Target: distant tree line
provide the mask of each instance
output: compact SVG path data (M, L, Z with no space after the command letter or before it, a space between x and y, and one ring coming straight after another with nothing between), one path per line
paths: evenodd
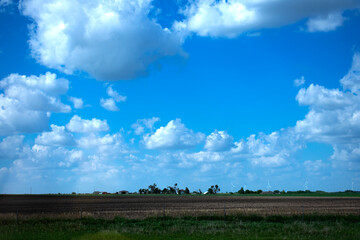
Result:
M161 189L158 187L156 183L153 184L148 186L148 188L140 188L138 192L140 194L189 194L191 193L188 187L185 187L185 189L181 189L179 188L177 183L174 184L174 186L169 186L165 188ZM205 191L206 194L216 194L220 192L220 189L218 185L211 185L211 186L206 193ZM200 188L198 191L193 191L192 194L203 194L203 193Z

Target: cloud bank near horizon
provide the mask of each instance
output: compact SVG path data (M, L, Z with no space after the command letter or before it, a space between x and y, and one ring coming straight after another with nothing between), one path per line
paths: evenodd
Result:
M148 119L140 119L132 125L133 133L122 130L115 133L108 133L110 127L105 119L85 119L75 114L65 126L50 125L51 130L39 133L33 143L25 141L25 135L18 135L19 129L8 129L7 135L0 143L0 149L7 149L6 153L2 150L0 156L1 161L12 161L12 166L3 168L0 175L16 182L21 183L34 176L32 171L36 172L39 179L47 178L51 182L75 181L81 186L93 184L97 181L104 182L121 178L137 178L136 175L146 174L151 175L159 172L169 174L176 169L188 169L193 178L209 177L209 173L222 169L217 174L228 174L232 172L243 172L242 166L246 163L255 168L269 169L283 174L299 166L304 168L308 174L317 176L322 169L333 169L349 171L359 170L360 148L360 93L360 55L355 53L352 66L349 71L340 81L341 89L332 89L312 84L299 90L296 99L300 105L308 106L309 110L304 119L297 121L295 126L270 133L253 134L237 141L225 131L215 130L207 136L203 133L187 128L180 119L171 120L165 126L153 127L161 120L155 117ZM16 91L9 90L20 88L24 84L38 86L39 94L60 94L67 91L68 85L67 80L61 79L57 82L61 87L54 88L55 75L50 73L39 77L33 76L29 77L13 74L1 81L1 86L7 90L3 98L17 97ZM333 152L329 159L308 160L298 163L293 155L313 142L328 144L332 146ZM56 109L46 101L41 106L45 106L47 111L58 111L68 109L55 101ZM58 177L59 173L52 178L43 169L55 169L68 177L68 180ZM43 129L43 122L34 123L33 129ZM9 185L5 184L2 190L9 192ZM146 147L146 154L139 150ZM211 174L214 179L219 175ZM135 143L132 139L137 139Z

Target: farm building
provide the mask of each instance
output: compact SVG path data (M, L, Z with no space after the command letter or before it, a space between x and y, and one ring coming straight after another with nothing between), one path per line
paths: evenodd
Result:
M98 191L94 191L93 194L100 194L102 192Z
M117 193L119 194L129 194L129 192L125 190L122 190Z

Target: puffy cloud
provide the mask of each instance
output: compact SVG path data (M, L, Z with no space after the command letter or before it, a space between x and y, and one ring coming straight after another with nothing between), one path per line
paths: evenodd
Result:
M104 108L109 111L118 111L120 110L117 106L114 99L112 98L105 99L101 98L100 101L100 105Z
M324 169L328 165L321 160L317 160L313 161L308 160L304 162L305 170L311 174L315 175L319 175L322 169Z
M16 74L12 74L0 81L0 88L4 89L5 95L10 98L15 99L22 103L26 108L33 110L43 111L64 112L69 112L71 108L61 103L57 96L64 94L68 91L69 82L64 79L57 79L56 74L52 74L48 72L44 75L36 76L31 76L27 77L23 75Z
M307 89L301 89L297 96L298 102L302 105L308 105L310 109L304 119L297 121L294 131L305 140L310 141L324 142L332 145L334 149L331 159L335 161L334 165L341 163L342 167L346 165L351 169L356 169L355 164L359 165L358 160L360 155L358 155L358 144L360 140L360 98L358 94L359 88L360 57L357 53L354 57L352 66L348 74L340 81L343 87L344 91L337 89L327 89L324 87L311 84Z
M104 80L132 79L147 74L148 66L163 57L182 54L181 46L182 40L168 29L160 26L154 19L150 19L148 15L152 7L151 0L135 0L114 1L110 0L94 1L72 0L52 0L48 1L38 0L24 0L21 4L21 9L23 14L33 19L34 25L31 31L29 41L33 56L42 64L62 71L66 73L72 73L76 71L85 71L97 79Z
M316 32L320 31L322 32L326 32L334 30L342 25L345 19L344 18L341 13L337 12L338 13L331 13L325 16L321 16L309 19L307 23L307 27L309 32Z
M38 132L48 128L48 121L51 112L70 112L71 110L70 106L63 104L60 99L60 95L64 94L68 91L69 82L64 79L57 79L55 74L47 73L45 75L35 76L29 76L29 77L17 74L12 74L0 81L0 88L3 89L4 93L0 95L0 135L9 135L13 133L21 133Z
M122 102L126 101L127 97L125 96L120 95L117 91L113 90L112 86L110 86L112 85L108 86L107 91L108 96L112 97L116 102Z
M233 141L233 137L229 135L224 131L219 131L215 130L215 131L208 136L207 136L205 145L205 149L216 152L222 151L226 151L230 149L230 148L234 146Z
M215 152L211 152L199 151L201 152L192 153L187 155L187 157L192 159L198 162L216 162L221 161L225 159L225 155L220 153Z
M354 95L348 92L344 92L337 89L328 89L322 86L316 85L311 84L307 89L303 88L297 93L296 99L300 105L307 105L311 108L324 109L330 110L337 109L343 109L344 107L352 105L356 100Z
M74 107L74 108L78 109L82 109L84 107L84 103L82 99L81 98L71 97L68 99L73 103Z
M131 126L134 130L134 134L136 135L140 135L144 133L145 131L145 129L150 129L148 130L153 131L154 127L154 124L159 121L160 121L160 118L156 117L151 117L153 118L145 119L138 119L136 123L132 124Z
M360 166L359 162L360 156L360 144L358 143L354 143L352 144L335 144L333 145L334 151L331 157L331 160L333 160L333 167L336 168L343 168L353 170L360 170Z
M340 81L341 85L343 86L344 90L349 90L353 93L359 93L360 89L360 54L358 53L354 55L353 60L352 66L347 75L344 76Z
M287 163L289 155L283 152L275 155L267 156L263 156L255 157L251 158L252 163L256 165L260 165L264 167L276 167L281 166Z
M78 147L92 151L102 159L107 159L118 158L120 154L128 153L129 151L127 146L120 132L115 134L107 134L103 137L92 134L83 137L77 140Z
M83 119L76 115L72 117L70 121L66 126L67 129L72 132L83 132L81 133L107 131L108 131L109 127L106 120L101 120L94 118L90 120Z
M14 135L16 136L10 136L3 138L1 142L0 143L0 160L5 160L14 159L19 156L19 152L20 153L23 146L23 144L24 136L20 136Z
M165 127L161 127L153 134L144 136L144 140L146 148L151 149L182 149L186 148L193 147L200 143L204 140L205 136L203 133L195 133L191 130L186 128L184 124L183 124L179 118L175 120L171 120Z
M300 79L295 79L294 82L294 86L298 87L304 84L305 83L305 79L303 75Z
M357 74L360 70L360 59L357 53L354 57L354 61L348 74L340 81L343 86L344 90L350 89L353 92L345 91L341 91L338 89L327 89L321 86L311 84L307 89L301 89L296 98L301 105L308 105L310 110L306 116L305 119L298 121L294 129L298 133L304 136L308 140L319 141L332 144L347 143L357 143L360 139L360 97L356 94L358 90L359 78Z
M254 135L250 135L244 142L243 140L241 144L237 143L237 148L233 148L232 151L243 158L246 158L250 160L252 164L265 167L278 167L289 163L289 159L291 154L303 147L301 139L299 139L296 133L290 128L286 130L282 130L278 132L274 132L268 135L261 133L258 136Z
M235 37L244 32L250 31L254 31L265 28L271 28L278 27L294 23L305 18L311 18L308 23L309 30L314 31L327 31L332 30L341 25L343 21L341 14L343 10L357 8L360 4L358 0L345 0L341 1L333 0L317 0L315 4L313 0L279 0L275 1L267 0L230 0L226 1L206 0L196 0L182 11L186 18L184 21L175 23L174 28L180 31L190 31L202 36L225 37ZM320 16L325 16L327 17L317 18Z
M69 167L75 163L77 162L81 162L83 160L84 156L84 152L80 150L74 150L76 149L72 150L67 153L67 157L62 161L60 161L58 165L61 167Z
M35 139L35 143L39 145L58 146L71 146L75 145L75 142L73 137L70 133L66 131L64 126L57 126L52 124L51 127L52 131L50 132L44 132Z
M111 84L107 89L107 94L112 98L103 99L102 97L100 100L100 105L104 108L110 111L119 111L119 109L116 104L117 103L126 101L127 97L125 96L120 95L117 91L113 90Z

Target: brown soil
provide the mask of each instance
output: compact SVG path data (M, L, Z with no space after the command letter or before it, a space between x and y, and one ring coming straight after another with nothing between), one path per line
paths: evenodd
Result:
M189 216L235 214L282 215L305 214L334 214L345 215L349 214L360 215L360 198L336 197L297 197L265 196L252 197L248 196L169 196L160 195L158 196L140 195L110 196L46 195L0 195L0 218L36 218L40 217L61 218L77 218L81 217L110 218L117 216L129 218L139 218L167 216Z

